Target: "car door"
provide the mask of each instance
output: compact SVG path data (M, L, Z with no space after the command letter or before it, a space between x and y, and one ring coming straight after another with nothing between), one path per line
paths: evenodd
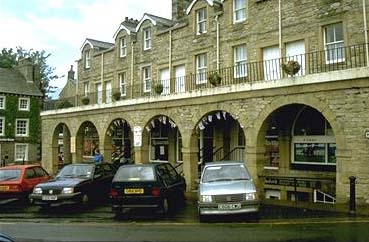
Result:
M165 166L168 172L170 178L171 190L173 196L177 198L180 196L182 196L185 188L184 179L177 173L175 169L171 164L167 163Z
M111 187L112 180L114 176L114 169L110 164L104 163L106 164L102 164L103 173L102 184L102 188L104 192L104 194L109 195Z
M34 186L38 184L39 182L39 177L37 177L35 170L33 167L30 167L25 169L25 173L23 182L22 187L23 185L23 190L26 192L30 192L33 190Z
M50 175L41 167L34 167L34 168L36 175L39 179L38 183L44 182L49 180L50 179Z

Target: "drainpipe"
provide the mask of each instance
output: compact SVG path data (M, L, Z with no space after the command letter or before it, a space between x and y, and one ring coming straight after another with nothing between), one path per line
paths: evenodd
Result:
M104 98L103 95L104 91L103 93L104 87L103 77L104 71L104 53L102 53L101 58L101 88L102 90L101 97ZM103 99L102 102L104 102ZM98 101L97 99L96 101Z
M369 57L368 40L367 24L366 9L366 0L362 0L363 8L363 14L364 30L365 43L366 57L366 62L368 68L369 65Z
M219 55L220 57L219 51L219 47L220 43L219 38L220 40L219 25L219 21L218 16L219 18L218 14L216 17L215 15L216 27L216 60L217 70L219 70Z
M77 108L78 104L78 94L79 84L78 71L77 74L76 83L75 98L75 105ZM78 61L76 66L77 66L78 69Z
M134 69L134 44L135 43L131 42L131 79L130 77L131 81L130 79L131 89L130 87L131 91L130 89L131 93L131 98L133 98L133 91L134 87L133 86L134 72L133 67Z
M172 69L172 60L171 62L172 54L172 30L169 30L169 55L168 59L169 57L168 63L169 61L169 89L172 86L170 82L171 82L171 78L172 74L171 75Z
M281 0L278 1L279 22L279 44L280 58L282 58L282 23L281 8Z

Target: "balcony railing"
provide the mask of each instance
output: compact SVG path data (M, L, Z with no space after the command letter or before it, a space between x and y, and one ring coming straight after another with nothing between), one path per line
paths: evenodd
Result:
M297 61L301 67L295 76L302 76L312 74L363 67L367 65L365 53L366 44L362 44L332 49L312 52L304 54L275 59L246 63L217 70L213 70L196 74L190 74L185 76L164 80L154 80L143 82L138 82L133 85L127 84L122 88L109 90L102 92L89 93L85 95L81 95L63 99L55 100L45 104L44 110L48 110L64 108L71 106L75 106L86 105L82 102L88 100L88 104L94 104L114 102L118 99L116 95L117 92L123 92L119 97L120 100L154 96L163 96L194 91L202 89L213 88L213 84L210 83L210 77L214 77L215 72L220 79L220 83L215 86L224 86L245 83L267 82L267 81L283 79L289 76L282 69L282 64L292 60ZM161 94L157 93L155 86L160 83L163 86Z

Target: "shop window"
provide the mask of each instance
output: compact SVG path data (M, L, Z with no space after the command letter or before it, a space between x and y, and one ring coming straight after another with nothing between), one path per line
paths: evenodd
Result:
M281 198L281 194L280 190L269 189L265 189L265 198L267 199L276 200L280 200Z
M170 127L169 126L162 123L163 122L154 121L155 125L151 131L151 135L150 144L151 142L150 158L151 160L155 160L168 161L169 155L168 157L168 152L169 140L168 135Z
M309 193L305 192L300 192L288 191L287 193L287 197L289 201L295 201L308 202L311 200L309 200L310 198Z
M87 157L91 157L95 155L94 154L95 149L99 147L99 137L96 129L92 124L86 126L83 131L84 138L83 149L83 156Z

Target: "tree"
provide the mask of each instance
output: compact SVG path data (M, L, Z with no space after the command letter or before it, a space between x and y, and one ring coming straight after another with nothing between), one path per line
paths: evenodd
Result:
M8 69L14 68L18 65L18 61L23 58L30 58L34 64L40 65L41 79L40 90L43 94L44 98L47 98L47 95L55 92L55 86L51 86L50 83L55 80L61 77L55 74L54 73L55 68L48 65L47 63L47 59L51 54L46 53L44 50L38 51L34 51L33 49L27 50L22 48L18 46L15 51L11 48L7 49L8 48L3 48L0 54L0 67L5 68L10 68Z

